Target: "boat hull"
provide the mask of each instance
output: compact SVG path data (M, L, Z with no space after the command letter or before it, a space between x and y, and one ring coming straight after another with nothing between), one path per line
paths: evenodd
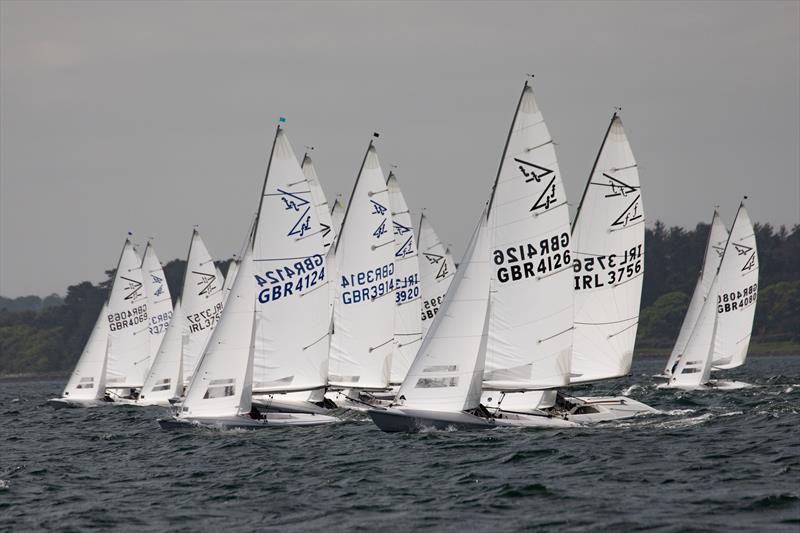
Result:
M661 384L656 387L659 389L667 389L689 391L702 391L719 390L723 391L728 390L737 390L754 387L754 385L745 382L724 380L711 380L707 383L698 385L679 385L667 383Z
M566 419L583 425L600 422L624 419L649 414L659 414L659 411L643 403L625 396L615 397L580 397L576 400L583 402L566 415Z
M374 422L383 432L397 432L414 433L428 429L449 430L460 430L493 429L497 427L493 419L483 418L463 412L444 412L391 408L387 409L370 409L366 411Z
M293 426L318 426L336 423L341 421L334 417L322 415L297 413L266 413L262 419L254 419L247 416L207 417L173 417L157 420L162 429L187 429L197 427L203 427L221 429L256 429L275 428Z
M47 400L47 404L56 409L65 408L88 408L106 406L115 404L113 403L115 402L102 399L86 399L64 398L52 398Z
M270 412L299 413L324 415L332 413L332 409L321 407L309 401L289 400L278 398L274 396L253 396L251 403L263 411Z

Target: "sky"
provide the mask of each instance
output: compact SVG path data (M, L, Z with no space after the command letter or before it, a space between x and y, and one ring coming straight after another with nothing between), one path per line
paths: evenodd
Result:
M162 262L186 255L193 225L197 225L213 256L222 260L238 251L257 205L274 131L280 116L299 158L308 144L328 197L348 196L372 132L379 131L378 152L386 174L393 164L413 213L424 209L440 236L459 257L490 191L525 75L534 74L533 87L553 138L573 215L614 107L618 105L639 167L647 219L691 228L710 219L715 204L730 224L742 195L749 195L748 208L754 221L790 225L800 223L800 2L513 2L509 3L339 2L1 2L0 7L0 296L65 294L67 286L84 280L99 282L115 263L128 230L140 244L151 238Z

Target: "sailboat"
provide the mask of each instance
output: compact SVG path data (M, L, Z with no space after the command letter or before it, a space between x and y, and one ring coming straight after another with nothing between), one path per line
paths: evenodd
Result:
M488 409L481 404L481 389L496 397L563 386L569 382L569 360L573 317L571 259L568 209L552 142L534 98L532 89L526 81L520 97L489 202L464 259L393 406L385 410L370 410L369 414L380 428L386 431L412 431L421 426L468 428L487 428L502 425L525 427L575 427L574 423L539 412L521 413L502 408Z
M753 226L743 202L739 207L728 237L720 263L685 346L679 355L675 369L671 373L668 383L660 385L659 388L700 389L736 389L750 386L744 382L711 379L711 371L740 367L745 361L751 335L758 290L758 273L759 269L756 242Z
M260 428L293 425L317 425L338 422L336 418L316 414L277 412L260 413L252 401L254 391L270 392L301 391L324 387L327 370L321 363L328 348L328 326L326 322L329 306L322 240L311 204L311 193L283 129L278 125L260 199L258 213L224 312L208 343L187 390L186 396L176 416L158 421L165 428L199 425L228 428Z
M150 362L154 361L173 315L173 307L170 293L162 267L151 241L148 241L144 253L142 263L142 273L145 290L148 300L148 307L150 342Z
M639 316L644 265L645 220L637 165L619 115L614 112L588 180L572 226L575 308L570 384L574 385L608 380L626 376L631 367ZM626 396L607 397L574 397L559 393L555 399L555 408L568 413L570 420L586 423L623 418L659 411Z
M690 336L697 322L704 304L710 294L711 286L719 268L728 238L729 234L716 208L712 217L711 225L700 274L678 336L665 368L663 376L669 378L676 368L679 358L685 350Z
M141 386L149 359L150 341L148 327L148 304L143 284L141 262L129 238L126 238L117 266L109 295L92 330L91 334L66 386L61 398L48 400L55 407L89 407L119 400L130 395L133 389Z
M255 225L254 244L254 261L257 267L256 281L259 287L256 308L253 391L257 396L253 402L271 410L301 412L324 412L325 408L315 403L322 401L327 383L331 317L330 274L326 259L332 240L330 224L320 223L319 212L327 213L327 206L310 159L307 155L305 173L298 163L285 131L279 127L266 173L263 192ZM317 185L312 185L309 174Z
M420 217L418 236L419 261L421 302L421 331L423 339L440 308L456 271L453 259L448 249L443 245L424 212Z
M368 397L371 392L386 391L389 386L392 353L394 349L395 285L395 240L388 188L374 144L370 142L359 171L334 249L337 275L337 297L335 301L328 373L329 395L339 407L363 408L365 404L362 395Z
M180 300L176 304L173 314L158 352L155 357L136 401L136 405L168 405L182 396L184 387L193 373L199 359L222 312L224 291L210 255L197 229L193 229L190 242Z

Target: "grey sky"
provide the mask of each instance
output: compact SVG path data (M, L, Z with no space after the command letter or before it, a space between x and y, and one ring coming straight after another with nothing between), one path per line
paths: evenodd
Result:
M753 220L790 225L800 220L800 2L444 3L98 3L0 2L0 295L61 293L80 280L101 281L105 269L113 267L127 230L134 231L138 243L153 235L161 261L185 256L192 225L198 223L211 253L220 259L238 251L256 202L278 116L288 117L287 132L300 158L305 144L316 145L315 161L328 197L349 192L371 132L380 131L379 153L386 172L393 163L412 211L425 207L440 236L460 255L493 180L518 95L527 71L536 73L534 89L556 143L560 166L574 210L615 104L623 106L622 117L639 164L647 219L688 226L708 220L716 203L729 223L741 196L748 193Z

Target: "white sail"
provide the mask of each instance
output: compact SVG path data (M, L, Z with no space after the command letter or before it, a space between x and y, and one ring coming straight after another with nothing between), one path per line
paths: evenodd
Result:
M170 321L163 339L142 387L138 400L143 403L163 403L174 397L180 397L183 389L182 368L182 356L184 340L187 333L186 319L182 309L180 298L175 305L173 319Z
M456 272L456 268L452 257L439 238L423 212L420 219L418 238L420 281L420 286L422 302L421 309L421 331L424 339L441 305Z
M743 364L747 355L753 324L757 298L759 265L754 229L743 201L735 218L719 273L719 288L717 299L718 322L713 361L714 369L728 369L737 367Z
M182 371L184 382L188 383L210 336L220 317L223 306L222 300L223 296L222 286L224 281L219 278L215 265L207 249L198 232L194 229L188 255L182 295L182 309L187 321L187 337L183 351L183 367Z
M143 282L141 262L130 240L126 240L117 268L110 295L107 304L106 317L108 328L109 341L106 380L106 386L116 388L132 388L141 387L150 362L149 351L150 347L148 325L148 304Z
M314 207L316 211L318 227L326 250L330 249L335 237L335 232L329 206L323 189L320 183L315 167L311 158L306 154L303 159L302 166L302 171L306 178L310 189Z
M254 321L257 286L254 281L253 250L248 246L240 265L240 269L232 288L230 298L217 326L213 331L188 388L180 413L181 417L224 417L248 413L251 407Z
M227 273L224 280L222 289L223 293L223 308L226 301L229 295L234 281L237 275L240 261L233 258L230 262Z
M390 172L387 182L393 225L395 244L394 262L395 266L395 317L394 321L395 348L392 354L390 376L390 383L401 383L405 377L420 345L422 339L421 322L421 307L418 251L410 212L395 175Z
M644 263L644 248L645 220L637 165L620 119L615 112L587 184L573 224L572 235L575 299L575 323L572 358L572 383L578 383L606 379L626 375L630 370L639 316Z
M716 275L702 306L696 322L688 338L685 348L680 355L675 371L670 378L669 383L670 387L693 388L701 386L708 382L711 369L711 364L714 348L714 338L718 323L718 318L715 304L719 278Z
M397 403L405 408L452 412L473 409L479 405L487 339L490 282L492 271L489 255L488 230L486 215L484 211L436 320L432 324L410 369L398 392Z
M365 389L373 388L382 389L388 386L394 338L394 240L388 192L384 176L374 146L370 143L352 193L335 249L337 268L337 297L334 309L334 330L331 341L329 368L329 383L335 386Z
M64 390L63 397L71 399L90 400L103 398L105 390L106 358L108 339L107 304L104 304L97 319L81 355Z
M491 310L483 389L518 391L558 387L569 383L573 320L572 264L568 205L552 140L531 88L526 82L520 98L496 180L489 208L489 245L493 264Z
M728 232L718 213L715 208L713 215L705 253L699 277L680 331L670 357L665 368L665 374L670 375L680 356L684 351L689 338L693 330L717 272L723 255L728 237Z
M151 243L148 241L142 261L143 280L148 300L148 307L150 342L150 362L152 365L173 315L173 309L170 293L161 264Z
M307 390L326 386L328 372L327 361L329 346L329 321L330 303L325 258L326 252L309 184L299 165L285 132L278 128L267 173L256 225L253 256L257 288L253 391L264 392Z

